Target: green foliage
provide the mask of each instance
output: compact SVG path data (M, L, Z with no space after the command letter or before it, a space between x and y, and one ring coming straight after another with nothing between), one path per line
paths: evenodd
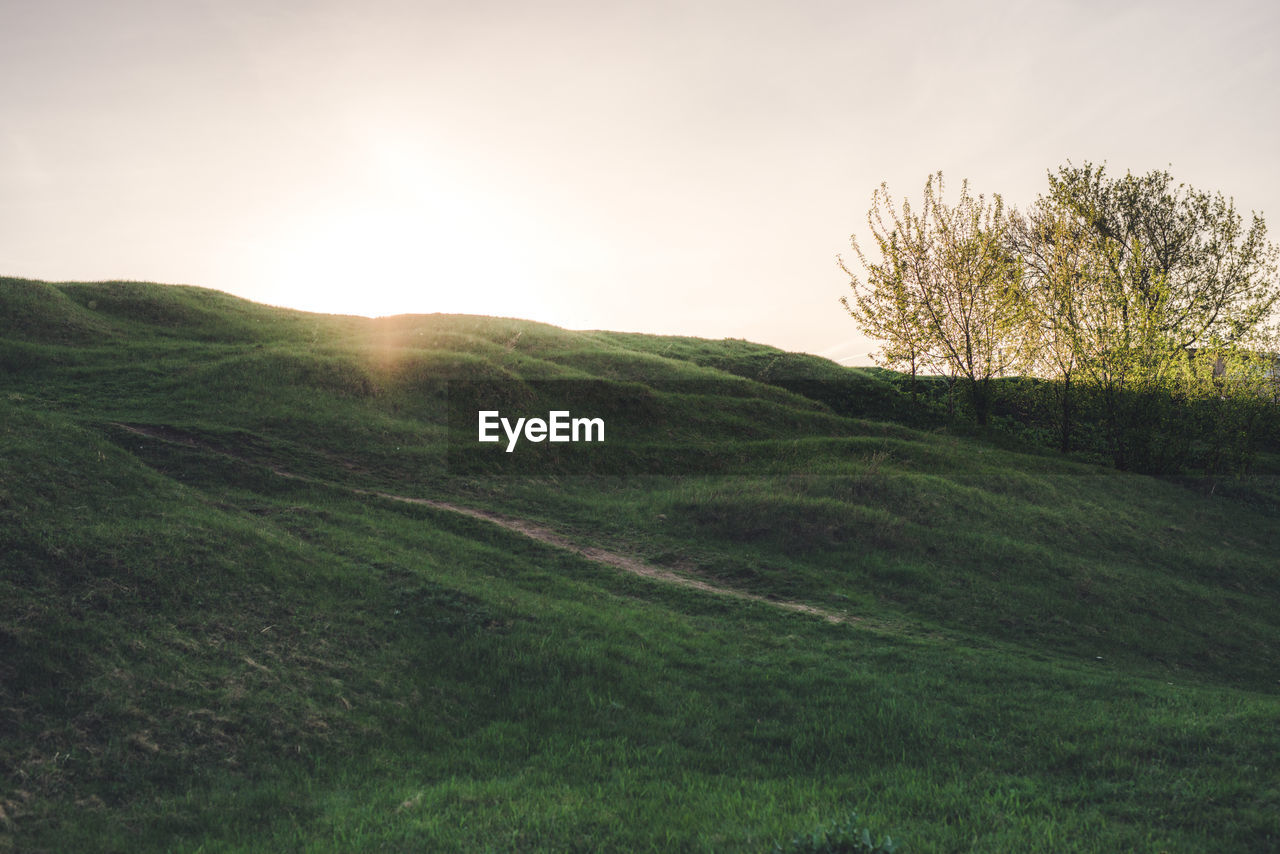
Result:
M1117 468L1157 473L1195 467L1210 471L1243 471L1270 419L1260 401L1274 401L1280 388L1276 330L1268 325L1280 294L1276 247L1267 242L1265 220L1255 213L1248 229L1230 199L1173 183L1167 171L1111 179L1103 168L1086 163L1049 173L1049 190L1024 213L1005 216L998 196L990 211L963 194L955 210L938 203L930 178L922 213L894 210L884 187L875 194L868 222L881 259L870 260L853 240L867 280L850 273L855 299L842 301L865 333L883 341L881 359L888 365L910 368L913 388L918 367L927 367L966 382L972 417L983 426L999 392L996 378L1015 367L1052 381L1039 388L1045 399L1033 407L1062 452L1103 450Z
M1247 368L1244 362L1219 361L1219 374L1215 376L1212 354L1201 354L1172 372L1166 384L1106 390L1077 380L1069 390L1071 440L1069 450L1080 456L1147 473L1192 473L1241 476L1251 472L1263 449L1280 447L1276 440L1280 419L1280 409L1266 387L1265 368L1254 359ZM1062 448L1062 410L1066 391L1063 379L1009 378L994 384L995 429L1035 445ZM1221 371L1222 364L1239 366Z
M865 854L892 854L900 848L887 835L878 843L874 842L869 829L860 826L857 812L852 812L844 820L820 827L807 834L795 835L786 846L778 845L774 848L775 854Z
M1017 261L1005 248L1008 223L1002 200L997 194L988 205L983 196L971 197L966 180L954 208L943 201L943 180L941 171L926 181L921 209L917 214L906 200L898 212L884 184L875 193L867 221L881 258L877 263L870 260L854 236L852 246L866 272L865 281L840 262L850 279L855 298L841 300L865 333L882 341L881 363L890 367L909 367L913 379L920 367L943 370L964 380L978 423L985 424L990 407L990 383L1016 366L1021 358L1014 336L1023 312L1017 296Z
M1277 248L1267 243L1265 220L1255 213L1247 231L1231 200L1183 185L1174 186L1171 174L1157 170L1142 176L1107 177L1105 168L1087 163L1079 167L1068 165L1049 175L1049 195L1040 199L1040 214L1069 220L1087 243L1094 262L1084 284L1093 286L1107 308L1122 306L1124 313L1110 318L1107 327L1116 340L1112 344L1142 350L1151 347L1180 354L1190 348L1212 348L1247 342L1251 334L1265 324L1280 295L1280 281L1276 280ZM1079 304L1076 309L1082 313L1093 305Z
M1238 439L1242 427L1247 447L1260 395L1271 396L1259 383L1261 372L1236 369L1274 346L1265 325L1280 293L1276 275L1276 249L1266 242L1265 222L1257 215L1247 232L1231 201L1173 183L1167 172L1110 179L1103 168L1087 164L1050 173L1050 191L1010 233L1027 269L1027 298L1038 320L1039 364L1045 375L1061 380L1063 447L1069 448L1071 379L1077 378L1092 390L1108 434L1109 452L1117 467L1159 472L1180 466L1186 458L1208 456L1191 450L1196 445L1218 447L1222 458L1210 465L1240 465L1249 455ZM1206 410L1216 410L1226 430L1196 430Z

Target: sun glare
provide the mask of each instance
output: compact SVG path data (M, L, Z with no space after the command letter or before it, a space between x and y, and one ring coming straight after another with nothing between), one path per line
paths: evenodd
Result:
M444 218L403 210L336 211L310 219L290 238L283 241L274 278L287 303L312 310L376 315L439 311L483 311L488 303L495 307L508 300L507 288L520 274L499 246L497 238L470 230Z
M440 175L428 174L422 163L381 150L366 164L375 178L338 192L325 205L288 218L272 241L267 271L270 302L308 310L377 316L390 314L444 312L535 316L547 314L532 248L532 222L503 200L489 197L442 170Z

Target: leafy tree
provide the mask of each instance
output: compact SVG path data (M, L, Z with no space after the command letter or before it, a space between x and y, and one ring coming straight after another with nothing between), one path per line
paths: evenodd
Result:
M854 235L850 244L867 273L864 281L839 258L839 266L850 277L854 298L841 297L841 302L865 334L882 341L879 353L873 356L879 366L895 369L905 368L909 371L913 396L917 393L916 377L922 369L940 367L936 364L930 330L925 321L919 300L923 287L921 280L929 275L929 244L923 238L928 229L907 229L904 223L913 221L910 203L904 200L901 217L893 209L887 186L883 183L873 194L872 207L867 216L871 232L882 262L871 263ZM885 226L882 209L888 210L894 223L892 228Z
M1161 171L1115 179L1107 178L1104 167L1086 163L1079 167L1068 165L1049 175L1048 205L1060 215L1070 217L1093 236L1096 257L1108 266L1110 284L1119 289L1127 310L1119 320L1128 335L1160 337L1179 350L1219 346L1240 340L1267 320L1280 294L1276 279L1276 248L1267 242L1264 217L1254 213L1248 230L1230 198L1174 184L1170 173Z
M917 213L905 199L897 210L884 183L874 194L867 221L880 258L871 260L854 237L850 241L866 274L861 278L841 260L839 265L849 274L854 297L842 300L865 334L882 341L878 361L888 366L910 366L913 378L921 367L944 370L965 382L978 424L988 423L994 379L1019 366L1023 349L1016 342L1023 313L1017 285L1018 258L1009 251L1006 236L1008 221L1001 197L971 196L964 181L958 202L952 207L943 202L943 177L940 171L926 180L922 205Z
M1094 413L1116 467L1162 470L1201 460L1210 468L1238 467L1246 459L1260 421L1276 420L1259 402L1275 395L1272 356L1277 336L1266 326L1280 298L1276 247L1267 242L1264 218L1254 213L1248 227L1230 199L1178 184L1164 171L1113 178L1101 167L1086 163L1049 172L1049 190L1024 213L1006 212L1000 197L970 196L966 182L954 207L944 203L942 173L928 177L918 211L906 200L897 208L884 184L875 192L867 219L877 258L851 238L862 269L855 273L840 259L854 293L841 301L865 333L881 341L877 361L884 366L910 369L913 389L918 372L940 373L965 384L978 423L987 423L998 376L1024 369L1051 380L1053 419L1062 451L1072 450L1083 414Z
M1022 271L1024 318L1024 342L1027 364L1035 374L1055 380L1051 385L1060 449L1065 453L1071 451L1076 403L1074 382L1080 370L1082 345L1078 335L1079 329L1076 307L1094 277L1090 269L1093 257L1082 229L1068 218L1056 214L1050 203L1041 200L1025 215L1014 211L1008 233L1011 249L1023 259Z
M1211 353L1210 363L1247 364L1280 293L1276 280L1276 249L1267 242L1265 222L1256 213L1248 230L1230 200L1181 185L1174 187L1167 171L1110 179L1102 168L1087 163L1080 167L1068 165L1049 175L1050 191L1009 229L1011 249L1023 260L1023 298L1035 323L1031 331L1039 370L1062 381L1060 426L1063 450L1069 448L1072 378L1080 374L1100 401L1115 465L1151 468L1169 464L1188 425L1170 410L1163 420L1152 417L1171 398L1188 405L1210 393L1224 399L1223 388L1192 380L1203 368L1192 354ZM1227 389L1243 410L1253 410L1256 389L1237 378Z

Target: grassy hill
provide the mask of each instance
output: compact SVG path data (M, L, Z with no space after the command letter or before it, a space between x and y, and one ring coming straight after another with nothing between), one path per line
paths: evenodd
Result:
M746 342L571 331L515 319L434 315L369 320L278 310L198 288L131 283L62 284L0 280L0 851L474 850L767 851L849 817L908 851L1268 851L1280 846L1280 489L1273 480L1160 479L1115 471L998 436L946 429L899 391L893 376ZM517 413L608 413L601 446L472 447L475 406Z

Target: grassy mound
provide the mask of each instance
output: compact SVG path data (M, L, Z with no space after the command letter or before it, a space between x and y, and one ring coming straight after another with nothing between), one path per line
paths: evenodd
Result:
M769 850L891 836L901 851L1270 850L1280 841L1280 742L1274 726L1280 660L1277 489L1267 478L1211 482L1137 477L1009 441L939 429L887 375L744 342L569 331L519 320L435 315L368 320L271 309L198 289L124 283L77 285L0 280L0 543L0 851L513 850ZM535 413L563 388L580 390L582 410L610 406L611 454L595 472L548 459L532 470L458 470L449 396L462 382L499 390ZM542 526L562 539L544 543L477 517L386 495L450 503ZM702 584L702 589L629 573L599 558L601 549ZM840 617L834 622L776 604L809 605ZM619 476L622 463L650 472Z

